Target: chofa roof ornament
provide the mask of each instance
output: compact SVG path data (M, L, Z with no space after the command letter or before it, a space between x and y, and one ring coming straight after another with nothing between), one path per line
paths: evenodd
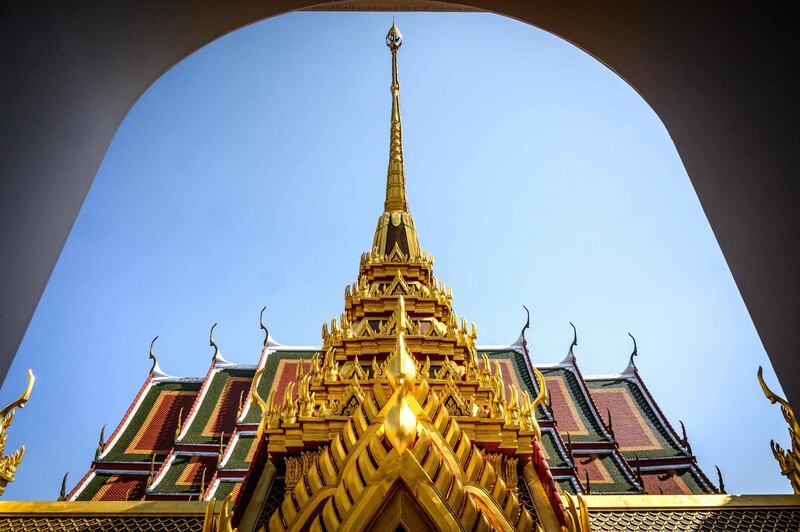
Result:
M634 336L628 331L628 335L629 335L633 341L633 350L630 356L628 365L622 373L625 374L633 374L637 372L637 369L634 360L634 358L638 356L638 349L636 340Z

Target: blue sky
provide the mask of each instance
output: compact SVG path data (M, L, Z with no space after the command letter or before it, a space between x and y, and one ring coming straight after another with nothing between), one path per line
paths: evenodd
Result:
M221 38L184 60L158 80L131 109L109 148L0 393L4 403L19 395L29 366L39 377L28 406L16 414L7 450L24 443L28 452L4 499L55 499L63 472L70 471L69 488L88 470L102 424L113 431L149 371L148 345L154 335L161 368L172 375L203 376L210 365L209 326L219 321L215 336L226 359L255 364L260 352L259 309L268 304L266 319L275 338L285 344L318 344L321 324L342 311L344 286L355 280L360 253L368 249L382 205L388 154L390 55L383 41L392 15L302 13L264 21ZM399 14L396 19L405 39L399 58L408 196L423 248L436 256L435 274L454 288L456 310L478 324L479 343L512 343L524 322L523 303L533 311L529 342L535 362L561 361L571 340L570 320L579 328L578 362L585 375L623 370L631 350L628 330L638 339L640 372L670 420L683 419L702 468L715 480L714 465L720 465L730 493L790 492L770 453L769 438L785 443L787 430L778 409L763 398L754 373L763 364L767 381L779 390L775 376L671 139L658 117L629 85L594 59L556 36L506 18L485 14Z

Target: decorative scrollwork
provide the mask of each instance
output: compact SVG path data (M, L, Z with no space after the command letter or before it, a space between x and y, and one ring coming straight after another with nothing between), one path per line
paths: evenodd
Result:
M757 374L758 379L764 393L768 400L773 404L777 403L781 405L781 410L785 420L789 426L789 433L791 441L791 450L785 450L773 440L770 441L770 445L775 458L779 463L782 475L787 477L791 484L795 494L800 494L800 426L791 407L787 401L774 393L766 384L763 378L763 369L759 366Z
M21 446L18 450L9 455L5 455L5 451L8 434L8 430L13 420L15 413L15 407L24 408L30 396L35 379L33 372L28 369L28 382L24 391L20 397L13 401L0 411L0 497L3 494L8 483L13 482L15 473L25 453L25 445Z

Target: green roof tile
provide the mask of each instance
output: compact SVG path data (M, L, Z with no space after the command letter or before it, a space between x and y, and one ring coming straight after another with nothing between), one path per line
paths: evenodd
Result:
M139 406L132 414L128 424L103 457L101 461L134 461L149 462L153 454L162 458L171 450L178 422L178 416L182 407L184 417L188 414L202 383L196 381L182 382L159 382L150 386Z

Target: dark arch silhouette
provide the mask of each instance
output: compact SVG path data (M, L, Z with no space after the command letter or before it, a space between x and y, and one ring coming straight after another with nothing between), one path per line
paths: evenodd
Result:
M779 6L715 2L546 2L526 0L462 0L458 2L415 0L359 0L342 2L182 0L147 2L119 1L81 3L7 2L0 18L0 62L2 105L0 113L0 174L3 183L0 234L0 379L5 375L90 184L119 124L140 95L161 75L186 56L217 37L264 18L303 8L358 10L459 10L467 7L494 12L543 28L582 48L624 78L653 107L671 135L789 400L800 411L800 369L796 328L800 316L797 187L800 152L798 148L798 65L793 18Z

